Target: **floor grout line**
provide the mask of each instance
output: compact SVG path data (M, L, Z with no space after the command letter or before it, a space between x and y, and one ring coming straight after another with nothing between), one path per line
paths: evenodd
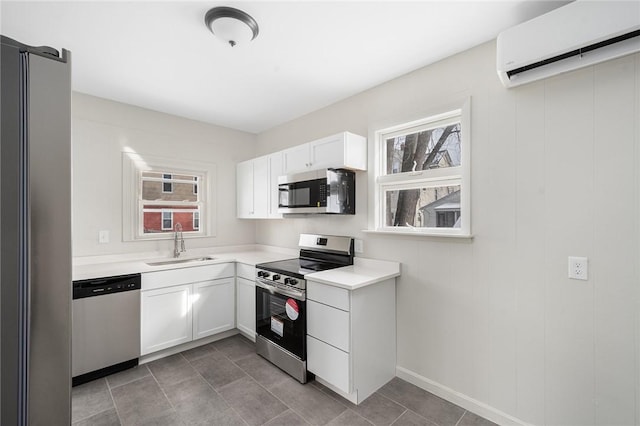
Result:
M310 411L311 416L308 420L303 414L308 409L308 401L304 397L301 401L302 405L297 409L289 405L285 399L279 397L275 392L278 390L286 392L282 396L287 396L291 391L301 392L296 388L289 387L298 385L297 381L287 375L279 381L279 376L266 372L264 378L267 379L264 385L258 381L257 377L264 377L260 375L254 377L250 372L262 367L259 363L256 367L256 361L248 360L244 369L240 364L242 361L254 356L261 357L255 353L255 344L243 336L234 337L235 335L229 337L227 342L222 344L222 350L218 347L217 343L226 341L225 339L205 344L212 346L200 356L192 359L188 359L185 353L196 348L176 353L178 364L184 362L195 372L195 376L190 376L205 381L209 389L213 390L214 394L222 400L227 406L226 410L231 410L228 415L237 417L247 426L250 424L242 415L223 395L221 391L228 386L230 386L242 379L247 377L252 385L256 385L272 398L283 406L285 409L270 419L266 420L263 424L267 424L284 415L290 410L289 418L293 415L298 417L306 424L310 424L314 411ZM232 366L242 372L242 377L236 379L219 387L221 389L216 389L194 365L200 360L214 354L230 362ZM107 377L102 378L107 388L113 409L115 410L116 416L121 425L124 425L120 410L115 401L114 391L119 388L137 382L150 376L155 383L159 388L169 405L172 415L175 415L180 424L184 424L185 420L178 412L176 407L170 399L164 386L160 384L158 377L154 373L149 365L156 361L149 363L141 364L138 368L147 370L141 372L142 376L133 375L134 379L112 386ZM329 388L324 386L317 382L312 381L306 384L309 388L311 394L306 396L318 398L322 395L329 400L338 405L333 405L336 410L341 407L343 409L338 414L329 420L329 424L342 416L346 416L349 409L359 418L363 419L368 424L376 425L375 423L357 410L357 408L351 408L354 404L334 392ZM398 399L402 399L406 400L405 396L412 394L412 389L401 386L395 390L391 386L392 396L381 392L382 388L374 393L383 398L391 404L396 404L399 408L395 408L388 414L392 414L395 411L401 411L398 416L389 423L389 425L398 425L401 418L406 417L409 412L418 417L415 419L422 419L432 426L438 426L439 423L429 419L405 406ZM82 419L75 420L73 424L84 421L98 415L108 412L112 408L108 408L99 412L90 415ZM460 426L469 412L466 410L462 409L462 413L456 422L454 426ZM185 382L191 378L182 378L180 374L169 377L177 377L177 383L169 383L168 386L176 385ZM245 354L247 348L251 348L253 352ZM333 409L325 414L333 414ZM393 393L397 394L398 398L394 397ZM317 390L321 394L314 394ZM368 413L367 408L363 413ZM427 411L426 415L431 415ZM217 376L214 374L213 379ZM232 372L230 368L228 372ZM371 418L379 418L375 416ZM226 373L222 376L225 377Z

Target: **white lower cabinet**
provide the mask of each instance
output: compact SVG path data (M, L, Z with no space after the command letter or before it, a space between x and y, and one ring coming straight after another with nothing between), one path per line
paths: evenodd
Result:
M235 315L234 304L234 278L221 279L193 284L192 310L193 314L193 338L194 340L216 334L234 328L235 324L234 319Z
M142 355L192 341L192 313L190 306L192 285L180 285L141 292L141 351Z
M255 341L256 308L255 279L255 269L253 266L240 263L237 264L236 293L236 321L237 327L242 333L253 341Z
M235 328L235 296L234 281L235 269L233 263L221 264L146 273L142 274L141 309L141 356L228 330Z
M354 290L350 290L308 280L307 285L307 369L316 375L316 379L353 403L358 404L372 394L395 376L396 360L396 329L395 278Z

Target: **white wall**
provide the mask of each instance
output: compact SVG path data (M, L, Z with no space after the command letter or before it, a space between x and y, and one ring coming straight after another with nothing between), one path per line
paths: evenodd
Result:
M74 92L72 100L73 205L73 244L74 256L79 256L159 251L166 251L168 255L173 248L172 240L122 242L122 151L125 146L140 154L215 163L217 171L215 192L217 208L215 212L216 237L188 239L186 243L187 249L223 245L250 244L254 242L255 225L250 221L243 221L235 219L235 163L253 157L255 153L255 135L186 119ZM98 244L98 230L108 230L110 234L110 244Z
M318 217L257 222L257 243L295 247L300 231L351 235L364 240L365 257L402 261L402 274L397 283L398 374L497 421L557 425L640 425L640 118L640 55L630 56L510 90L501 87L495 73L495 44L488 43L397 79L326 108L258 135L258 155L345 130L368 136L377 124L420 117L464 96L472 97L472 241L362 234L367 224L367 175L359 174L356 217ZM567 256L589 257L589 281L568 280Z

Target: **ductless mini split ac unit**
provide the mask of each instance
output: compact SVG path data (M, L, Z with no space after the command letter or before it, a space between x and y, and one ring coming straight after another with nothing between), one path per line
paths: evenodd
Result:
M505 87L513 87L640 51L640 1L604 1L578 0L500 33L497 39L497 71L500 79Z

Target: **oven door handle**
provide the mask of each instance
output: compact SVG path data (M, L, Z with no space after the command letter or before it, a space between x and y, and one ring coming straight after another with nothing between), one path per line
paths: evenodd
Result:
M285 289L265 283L259 280L256 280L256 286L266 290L273 294L279 294L293 298L300 301L305 301L305 296L302 292L298 292L291 290Z

